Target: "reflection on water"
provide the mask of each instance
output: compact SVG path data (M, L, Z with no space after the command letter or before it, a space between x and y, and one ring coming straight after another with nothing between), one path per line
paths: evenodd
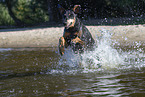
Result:
M17 96L15 97L24 96L51 96L49 97L55 96L53 97L62 96L143 96L145 93L144 94L145 88L145 76L144 78L145 72L145 66L144 68L145 63L145 59L144 54L137 53L139 55L135 57L136 54L129 54L128 56L125 56L125 63L121 64L123 66L121 67L109 69L99 68L98 69L94 68L81 68L81 66L75 67L76 66L71 64L71 65L64 63L65 65L60 64L60 60L61 60L60 56L58 54L56 49L52 50L42 49L23 50L15 49L17 50L14 49L9 51L3 52L0 53L0 67L1 65L0 72L0 95L5 97L6 96ZM133 59L135 58L133 57L137 58L139 59ZM135 53L135 51L131 51L133 52Z
M133 50L129 49L125 51L118 49L114 49L111 45L112 40L110 39L111 35L107 32L102 34L104 35L101 37L95 50L91 52L86 52L81 55L74 54L71 49L68 49L63 57L60 57L57 51L57 48L29 48L7 49L0 49L0 96L2 97L13 96L17 97L26 96L40 96L52 97L75 96L77 97L82 96L91 96L89 97L98 96L130 96L143 97L145 94L145 64L145 54L143 48L138 47Z

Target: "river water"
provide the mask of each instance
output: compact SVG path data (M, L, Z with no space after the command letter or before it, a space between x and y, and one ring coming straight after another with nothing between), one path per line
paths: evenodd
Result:
M81 55L73 53L71 49L67 49L64 56L62 57L59 55L56 47L48 48L1 48L0 51L0 97L31 97L35 96L42 97L70 97L72 96L77 97L81 97L112 96L116 97L120 96L124 96L143 97L145 96L145 51L144 47L140 47L138 43L135 47L124 50L120 48L116 48L112 45L111 34L107 32L103 31L103 36L95 39L98 43L94 51L86 52Z

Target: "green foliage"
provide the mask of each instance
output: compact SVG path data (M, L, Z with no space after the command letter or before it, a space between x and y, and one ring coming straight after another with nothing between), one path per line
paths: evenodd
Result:
M144 16L145 12L145 0L0 0L0 25L14 25L17 19L23 22L21 23L24 24L32 24L30 25L41 23L48 21L49 21L49 17L50 15L50 20L55 21L61 21L57 7L57 5L58 3L67 9L67 8L71 8L75 5L77 4L81 5L82 10L80 14L78 16L83 18L84 19L88 19L88 17L93 18L103 18L122 17L129 17ZM12 9L12 11L9 11L8 13L8 9L7 8L10 3L9 9ZM10 17L9 13L10 12L11 12L11 16ZM13 19L11 18L12 16L13 18ZM14 18L15 22L13 20Z
M27 24L32 24L37 23L44 22L49 20L48 15L40 6L40 4L36 4L38 3L33 0L18 0L17 5L16 3L13 9L14 12L17 18L19 18L19 19Z
M7 6L5 6L2 4L0 4L0 25L4 25L2 26L7 25L13 25L14 23L13 19L11 18L6 7Z

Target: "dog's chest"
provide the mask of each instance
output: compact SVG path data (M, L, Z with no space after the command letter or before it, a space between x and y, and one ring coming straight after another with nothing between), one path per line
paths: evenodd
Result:
M77 29L72 29L74 28L70 29L72 28L68 29L63 30L65 31L64 34L65 32L64 37L68 39L73 39L77 37L79 32L79 30Z

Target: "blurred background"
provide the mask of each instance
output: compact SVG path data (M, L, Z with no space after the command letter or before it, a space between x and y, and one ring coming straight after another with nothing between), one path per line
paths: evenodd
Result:
M97 21L104 19L109 19L116 18L114 19L122 18L121 20L125 18L129 18L130 19L135 18L135 22L139 23L143 21L144 21L145 9L145 0L0 0L0 28L15 27L22 27L43 25L47 26L50 25L56 25L61 24L61 16L58 10L57 5L59 4L63 6L65 8L71 8L76 4L82 5L81 6L81 11L78 16L84 21L99 20ZM96 22L96 24L101 24L97 22Z

